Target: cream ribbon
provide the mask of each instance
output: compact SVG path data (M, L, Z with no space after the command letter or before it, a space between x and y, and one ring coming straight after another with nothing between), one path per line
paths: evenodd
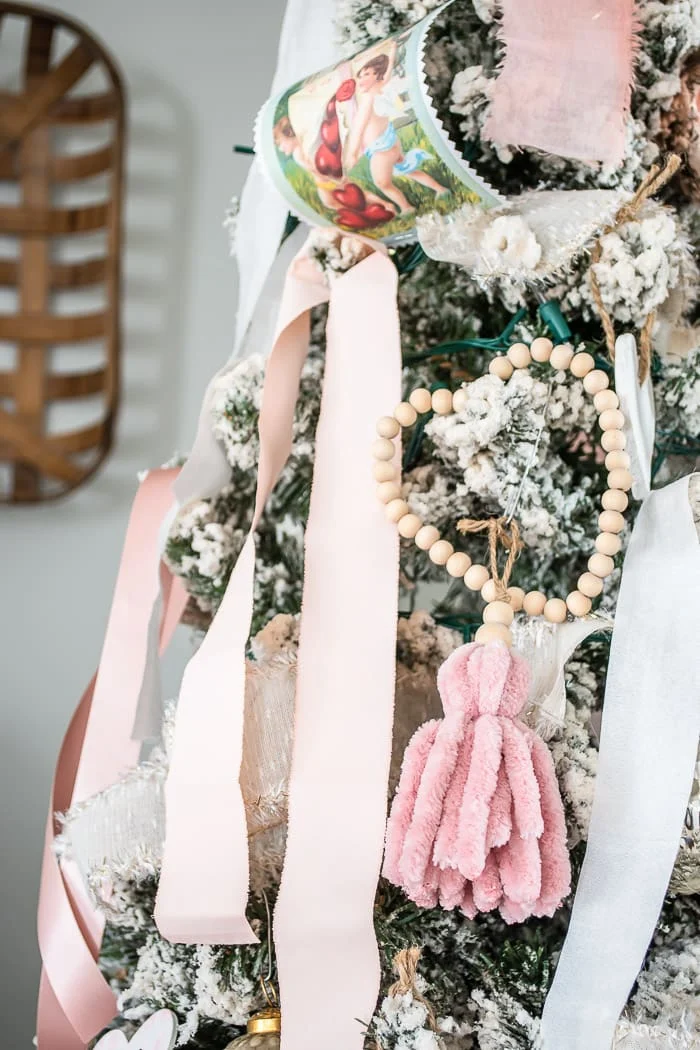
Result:
M631 459L631 466L634 482L632 491L635 499L644 500L651 492L651 471L655 438L655 409L653 387L650 374L639 384L639 361L635 338L630 334L623 334L617 338L615 346L615 389L620 399L620 406L625 418L625 431L627 438L627 450Z
M610 1050L618 1020L641 967L654 931L673 868L694 772L700 728L700 548L689 495L688 477L650 494L638 515L625 562L615 621L602 722L599 763L587 850L576 894L569 930L542 1017L544 1050Z

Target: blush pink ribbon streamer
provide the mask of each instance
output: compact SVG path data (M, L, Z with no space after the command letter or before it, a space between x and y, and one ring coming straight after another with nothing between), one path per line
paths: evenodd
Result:
M57 764L48 815L39 902L38 933L43 968L39 996L37 1027L39 1050L81 1050L117 1012L114 995L98 969L97 961L104 921L91 904L73 863L58 860L53 847L57 830L55 814L113 783L138 759L139 745L132 737L132 727L141 690L150 617L158 594L158 582L154 567L159 557L159 529L172 499L171 484L178 471L164 470L150 472L139 488L131 514L98 673L86 689L65 736ZM159 642L161 651L167 644L188 600L182 584L162 569L163 610Z
M634 62L636 21L634 0L502 0L502 38L506 51L503 67L494 85L490 115L484 127L485 137L503 145L534 147L560 156L617 165L624 155L625 121L629 111Z
M159 929L167 939L192 943L250 943L256 939L245 917L249 885L247 827L238 779L242 753L245 657L254 592L255 526L290 451L300 373L308 350L310 308L330 299L322 417L318 428L312 502L308 526L288 850L275 924L284 1024L284 1050L325 1050L330 1030L339 1050L359 1050L379 992L379 960L372 926L373 902L381 862L393 711L398 554L396 530L382 516L372 475L370 449L377 417L391 409L400 398L400 357L395 268L386 255L376 252L326 287L313 267L300 256L290 268L281 305L277 337L267 366L260 418L260 460L254 520L213 625L186 670L179 704L173 755L166 790L167 832L156 913ZM323 1005L318 1002L319 981L324 988Z

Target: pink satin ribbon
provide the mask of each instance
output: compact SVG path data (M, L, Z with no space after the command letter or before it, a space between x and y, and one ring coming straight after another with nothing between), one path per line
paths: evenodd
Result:
M502 0L502 39L505 45L505 61L493 89L490 114L484 128L485 137L501 144L535 147L560 156L617 165L624 155L625 124L630 104L636 29L634 0Z
M379 992L379 961L372 923L374 895L381 863L393 710L398 553L396 530L385 520L376 498L370 451L377 418L393 408L400 397L400 355L395 269L386 254L375 252L327 288L302 257L292 265L285 286L276 340L267 366L260 418L260 460L254 521L211 629L185 671L178 711L174 749L166 790L167 832L156 912L157 927L168 940L192 943L250 943L256 939L245 916L249 885L247 827L238 779L242 752L246 647L252 611L255 563L254 528L291 449L293 420L301 370L309 345L309 309L331 298L322 415L318 428L312 504L308 527L288 851L275 923L284 1022L282 1039L285 1050L325 1050L330 1032L339 1050L359 1050Z
M113 783L138 760L140 744L131 737L147 655L148 626L159 588L155 568L159 558L159 529L172 500L172 484L177 470L151 471L138 489L130 518L98 673L86 689L66 733L57 763L48 814L39 903L38 932L43 967L39 997L37 1028L39 1050L80 1050L114 1017L116 1006L114 995L98 969L97 961L104 923L92 904L72 862L59 862L53 849L57 829L55 815ZM167 645L187 603L187 595L180 582L162 570L163 611L159 641L161 652Z

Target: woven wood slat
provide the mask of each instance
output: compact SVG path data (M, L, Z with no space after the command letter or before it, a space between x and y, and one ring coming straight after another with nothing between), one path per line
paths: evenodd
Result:
M84 26L56 12L22 4L0 2L0 22L19 17L27 23L22 85L18 94L0 92L0 181L18 185L20 203L0 205L0 234L16 238L16 257L0 260L0 287L17 289L16 314L0 313L0 340L15 346L15 369L0 373L0 394L12 407L0 410L0 460L11 463L12 486L0 499L18 502L40 501L66 493L94 473L111 446L119 392L121 244L125 119L122 79L112 57ZM47 408L52 401L68 401L100 395L104 414L98 422L66 433L47 433ZM86 341L98 342L104 347L104 365L87 364L83 371L53 372L54 348L75 345L77 350ZM97 149L60 153L56 127L65 132L103 121L109 141ZM57 192L63 184L77 185L98 175L107 188L104 200L74 207L60 207ZM105 307L96 313L66 294L101 286ZM98 65L103 85L90 95L81 88L81 80ZM68 236L74 246L69 262L61 258L61 240ZM99 231L104 234L103 251L96 256L94 237L81 238ZM70 41L60 57L56 41L58 28ZM53 300L58 291L64 296L59 314Z

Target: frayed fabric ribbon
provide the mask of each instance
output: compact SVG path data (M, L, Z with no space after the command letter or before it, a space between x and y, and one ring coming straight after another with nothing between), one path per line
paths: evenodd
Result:
M651 492L640 510L626 556L612 642L602 722L598 772L586 854L576 894L569 930L542 1017L544 1050L611 1050L616 1025L641 967L659 915L673 869L694 774L700 730L700 604L700 545L692 511L690 487L698 484L696 475Z
M274 922L283 1020L283 1050L326 1050L329 1030L341 1050L360 1050L379 990L379 958L373 927L373 904L382 856L393 714L399 540L377 501L369 456L377 417L400 398L401 367L395 266L379 249L327 286L303 254L290 267L281 304L276 340L267 365L259 423L260 457L254 519L218 612L201 646L186 669L179 703L170 772L166 786L166 841L156 911L157 926L168 940L192 943L250 943L256 938L245 917L249 883L247 829L239 778L242 750L246 648L254 599L255 527L291 449L293 421L301 371L309 347L310 309L330 299L324 383L308 524L286 861Z
M163 566L159 578L153 568L159 561L161 524L172 501L171 487L177 470L156 470L147 474L136 495L128 528L98 672L87 688L68 728L58 759L48 814L39 903L38 932L42 963L37 1025L38 1050L80 1050L116 1015L116 1000L97 963L104 922L88 897L75 864L68 859L59 861L55 853L56 815L116 782L138 760L140 745L133 732L137 712L149 688L158 688L149 648L153 641L163 650L168 643L187 603L187 593ZM154 634L150 629L154 608L160 608L159 630Z
M534 147L560 156L617 165L624 154L625 123L629 110L632 84L636 25L634 0L501 0L502 16L501 38L505 46L505 61L493 89L490 113L484 129L485 137L502 145Z

